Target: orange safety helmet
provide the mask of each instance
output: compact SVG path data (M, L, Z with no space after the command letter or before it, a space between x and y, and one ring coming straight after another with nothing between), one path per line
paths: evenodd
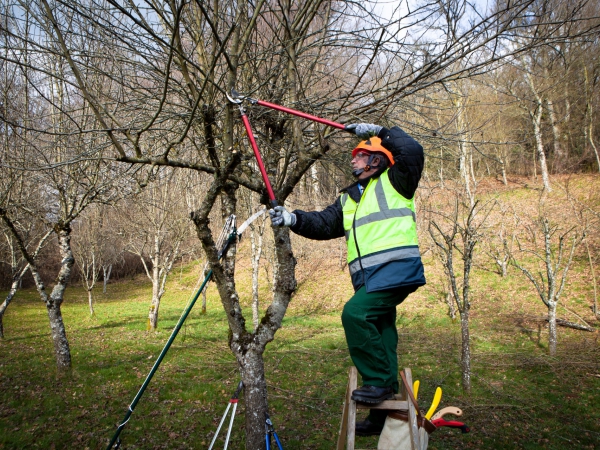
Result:
M389 161L390 165L394 165L394 159L392 153L381 145L381 139L377 137L372 137L364 141L361 141L352 152L353 159L360 150L364 150L370 152L377 152L385 154Z

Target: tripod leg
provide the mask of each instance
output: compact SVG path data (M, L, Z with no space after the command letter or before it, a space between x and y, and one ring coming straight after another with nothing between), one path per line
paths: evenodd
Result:
M231 406L231 403L229 403L221 420L210 445L208 450L212 450L214 444L217 438L221 428L226 418L228 412Z
M235 417L235 413L237 408L238 402L237 404L237 400L234 404L234 406L227 434L225 443L224 450L226 450L228 446L229 441L231 432L232 430L233 422Z

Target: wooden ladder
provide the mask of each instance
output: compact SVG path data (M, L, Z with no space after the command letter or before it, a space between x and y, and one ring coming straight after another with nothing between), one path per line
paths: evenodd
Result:
M376 405L370 405L362 403L358 403L351 399L351 394L357 387L357 371L354 366L349 369L349 377L343 409L342 420L340 426L340 430L336 450L355 450L355 431L356 413L357 409L375 409L398 410L408 410L411 437L412 449L416 450L420 448L420 443L417 422L417 413L413 403L407 400L407 396L402 381L400 384L400 394L395 395L393 400L384 401ZM405 367L404 371L408 385L412 388L413 384L411 370Z

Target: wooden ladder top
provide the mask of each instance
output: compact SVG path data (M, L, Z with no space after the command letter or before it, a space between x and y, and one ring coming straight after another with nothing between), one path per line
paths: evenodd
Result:
M420 444L417 422L417 413L413 403L407 400L407 396L402 382L400 385L400 394L395 395L394 400L387 400L375 405L371 405L357 402L351 399L351 394L357 387L357 380L358 376L356 367L352 366L349 370L349 379L346 392L339 435L336 450L355 450L355 431L356 413L357 409L375 409L398 410L408 410L409 420L411 435L412 450L419 450ZM411 371L408 367L404 369L407 382L411 390L413 384Z

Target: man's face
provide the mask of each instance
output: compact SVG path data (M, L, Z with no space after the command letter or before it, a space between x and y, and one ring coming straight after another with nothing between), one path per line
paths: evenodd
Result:
M356 154L353 158L351 162L353 171L357 170L364 169L368 162L369 158L371 154L369 152L360 150ZM361 173L358 177L358 179L362 179L367 177L376 171L375 167L370 169L371 170L366 170ZM377 162L377 158L373 158L372 165Z

